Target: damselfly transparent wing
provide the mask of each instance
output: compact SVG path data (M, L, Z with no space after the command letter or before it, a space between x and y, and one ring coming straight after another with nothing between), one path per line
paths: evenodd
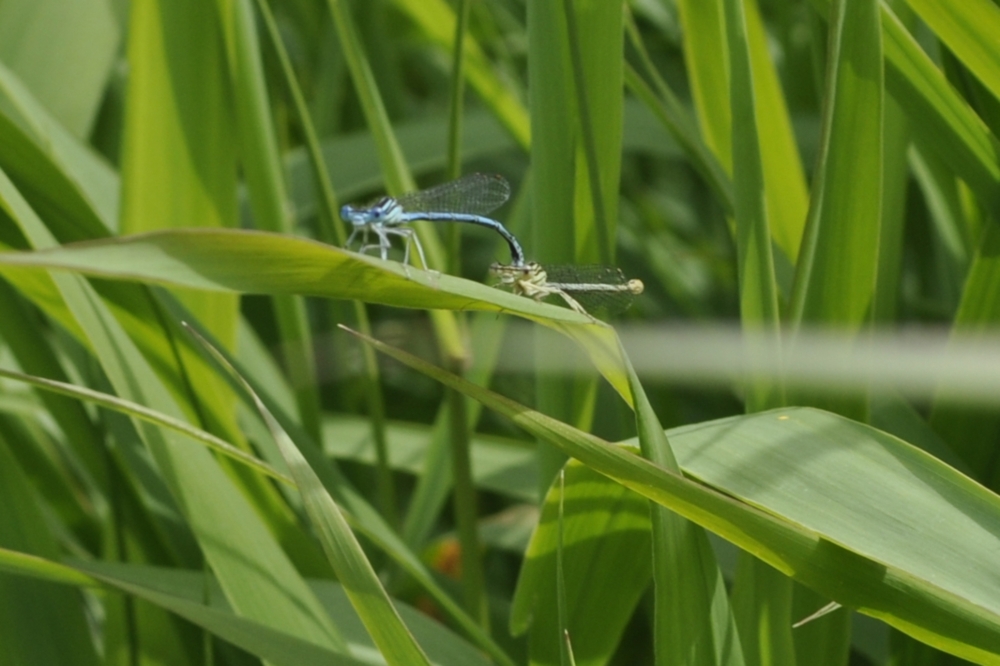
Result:
M602 265L551 265L545 267L547 277L545 285L567 293L589 311L604 310L610 313L618 313L627 309L632 303L636 295L643 291L642 281L636 280L629 280L619 268Z
M477 215L486 215L499 207L509 199L511 191L508 183L501 175L474 173L459 179L426 189L404 194L395 199L405 212L465 213Z

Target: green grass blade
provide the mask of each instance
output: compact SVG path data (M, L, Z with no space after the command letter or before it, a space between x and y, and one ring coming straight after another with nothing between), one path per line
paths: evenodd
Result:
M392 558L396 564L432 597L449 619L457 625L477 646L497 663L512 666L511 660L495 642L467 615L444 589L437 583L429 570L380 515L356 489L323 452L271 397L272 386L247 373L243 364L237 362L224 351L219 352L245 378L278 421L284 431L290 435L314 471L320 476L327 490L348 513L348 519L353 527ZM210 340L208 331L200 330L199 335ZM280 452L276 452L282 466L286 466ZM235 380L230 377L230 382L235 385ZM331 440L324 438L328 445Z
M673 474L647 460L459 378L399 350L371 339L367 340L380 351L453 388L458 389L610 478L726 538L798 581L843 604L880 619L917 638L969 660L993 660L1000 652L1000 609L994 558L999 539L991 527L1000 517L1000 498L916 448L862 424L812 408L788 408L681 428L671 433L671 442L687 477ZM939 518L928 524L927 515Z
M87 137L94 122L121 40L120 30L108 3L83 3L67 5L59 0L12 0L0 5L0 61L6 63L63 126L77 137ZM71 62L73 67L59 66Z
M649 502L649 509L651 522L655 610L654 619L655 652L658 665L665 666L680 663L735 666L744 664L742 645L738 637L736 622L725 589L725 582L704 529L654 502ZM639 443L643 455L655 464L674 473L682 472L662 426L633 368L629 367L630 388L633 394Z
M287 204L288 198L283 178L284 174L264 79L263 65L251 0L218 3L226 39L228 62L236 100L236 122L241 162L256 225L265 230L288 233L292 226ZM315 439L319 433L319 398L315 371L316 361L304 303L296 297L279 296L274 298L275 314L281 338L283 359L296 393L300 417L305 427Z
M415 189L415 183L395 136L373 74L362 47L349 9L344 3L337 0L328 0L328 5L335 24L347 64L369 128L375 140L382 170L389 192L396 195ZM431 316L437 338L445 356L460 360L465 358L465 352L458 326L454 316L444 312L432 312ZM414 224L429 264L426 268L442 270L446 264L443 247L436 232L429 223L418 222Z
M267 0L258 0L257 5L262 17L265 28L275 49L288 92L304 133L305 149L320 201L320 212L317 227L317 238L343 247L347 238L344 226L339 218L339 207L327 164L324 160L320 145L317 131L296 76L276 22ZM387 449L384 421L385 407L379 379L379 370L373 353L366 349L363 353L366 377L366 388L372 435L379 451L384 453ZM378 479L382 510L388 518L396 515L395 493L383 454L378 465ZM369 313L362 303L354 302L354 314L359 330L370 331ZM314 434L313 439L319 441L318 435Z
M461 278L411 268L302 239L259 232L220 229L167 231L27 253L0 253L0 266L19 268L29 266L75 270L89 275L199 289L245 293L294 294L357 300L400 307L505 312L522 316L566 334L584 348L598 369L628 403L631 399L614 329L563 307L543 303ZM256 268L261 265L273 266L273 270L262 272Z
M102 489L107 487L106 467L100 455L103 435L79 402L48 392L42 392L39 396L43 405L64 433L73 433L68 443L97 485ZM28 373L66 381L66 372L57 355L56 347L45 337L37 335L37 329L26 325L3 326L0 336L20 367ZM12 287L5 282L0 282L0 321L13 322L31 322L32 313Z
M152 455L178 504L184 507L187 524L199 539L204 553L226 591L227 597L240 614L329 647L342 644L336 631L296 571L239 488L225 474L217 461L201 446L192 447L181 435L135 420L136 430ZM87 283L77 276L57 275L53 277L63 299L84 332L104 371L120 396L177 418L183 418L182 410L128 336ZM0 200L9 215L36 246L52 247L54 240L7 179L0 176Z
M765 181L760 130L757 121L759 105L756 99L747 24L742 1L724 0L726 48L729 55L731 117L734 203L739 280L741 325L745 331L770 331L778 342L779 307ZM748 411L755 411L781 403L773 388L759 382L748 387L746 402Z
M819 164L815 181L812 206L801 259L797 271L791 318L797 323L822 323L834 325L848 331L857 331L874 319L883 200L883 120L884 98L881 39L878 2L836 2L832 25L830 68L827 83ZM847 400L836 409L861 419L865 418L865 402Z
M530 128L528 115L518 93L498 77L478 45L470 36L466 36L463 46L465 52L466 76L470 84L522 148L527 149L530 143ZM453 50L456 18L452 8L442 0L392 0L396 7L409 16L431 41L446 49Z
M632 44L638 53L645 73L655 83L655 93L632 66L626 63L625 70L625 81L630 90L649 107L670 133L671 137L681 146L699 172L713 190L728 214L732 214L733 204L732 181L722 166L703 140L693 119L677 97L657 71L640 36L634 17L629 13L626 17L626 27Z
M756 1L743 2L746 17L748 46L753 85L753 91L769 228L775 245L782 250L792 264L797 262L808 211L808 194L805 175L799 154L791 118L768 43L768 36ZM734 168L739 168L738 156L734 156L736 163Z
M883 55L878 1L834 1L830 31L830 51L825 94L819 162L813 186L812 205L796 275L791 316L795 324L814 323L826 324L855 332L877 318L878 274L886 268L880 265L879 249L883 234L883 217L885 161ZM817 621L803 635L796 635L796 648L801 658L828 665L843 663L849 647L849 616L840 612ZM821 399L799 397L797 402L825 407L860 420L868 419L868 400L862 394ZM825 603L814 594L802 593L809 601L800 603L820 607Z
M181 226L232 227L236 222L236 149L231 119L228 114L226 67L217 10L212 3L170 0L139 5L130 15L129 63L130 71L123 144L121 228L130 233ZM201 294L185 296L191 310L229 345L234 343L238 300L231 297ZM212 381L206 377L194 377L193 382Z
M593 3L563 0L564 13L575 100L575 123L579 134L578 145L584 163L576 168L587 175L577 194L576 236L577 260L596 260L605 265L614 265L618 194L620 187L623 104L623 3Z
M4 148L0 153L0 164L15 181L35 208L51 220L53 233L64 242L107 236L118 225L119 185L116 173L86 145L75 138L53 118L10 71L0 63L0 144Z
M534 252L529 251L529 257L545 264L569 264L577 261L577 226L576 222L578 145L577 113L568 113L577 106L571 77L567 75L572 69L566 23L562 4L557 1L527 4L529 106L533 137L545 137L532 143L530 181L530 239ZM536 404L541 411L570 421L575 413L572 384L562 378L539 376L536 381ZM565 462L563 456L544 444L537 449L541 463L540 494L544 494L554 476ZM534 352L539 359L551 354L550 341L541 340Z
M909 5L936 35L995 96L1000 96L1000 56L996 48L996 37L1000 32L1000 8L988 0L908 0Z
M752 107L743 106L742 114L751 109L755 115L755 133L759 136L758 153L771 235L776 244L792 262L796 260L807 210L807 195L804 176L784 98L766 44L766 37L755 1L741 3L745 17L743 21L744 45L740 48L749 64L742 68L743 82L731 81L733 69L731 46L727 41L727 22L723 0L704 2L685 0L678 4L685 30L684 49L696 109L705 140L729 174L740 168L738 156L734 154L733 136L736 132L734 125L742 120L733 111L731 96L736 85L747 86L752 94Z
M83 605L74 591L51 583L0 574L0 657L3 661L30 666L63 663L78 663L84 666L96 665L98 661L89 633ZM59 548L42 503L26 474L12 454L4 436L0 434L0 503L3 507L3 518L0 522L0 547L51 559L58 556Z
M199 336L191 331L219 365L234 376L251 398L281 451L303 498L305 508L334 570L382 655L390 665L430 664L428 659L405 626L340 509L294 443L250 386L215 349Z
M910 118L914 137L918 144L932 148L960 178L964 179L976 192L984 204L992 210L995 206L994 194L1000 181L1000 144L964 98L960 96L948 82L944 74L934 63L887 5L880 4L883 46L885 54L885 81L888 92L895 97ZM812 4L825 16L829 14L830 0L812 0Z
M88 402L138 419L174 430L202 443L212 449L277 480L287 483L293 483L291 479L265 463L208 432L194 427L181 420L156 411L137 403L84 387L53 380L0 369L0 377L24 382L46 391Z

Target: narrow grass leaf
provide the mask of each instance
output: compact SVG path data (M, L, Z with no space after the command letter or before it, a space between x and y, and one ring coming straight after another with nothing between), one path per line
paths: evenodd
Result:
M792 130L791 120L767 44L767 38L756 2L741 2L743 44L740 54L735 54L726 34L732 31L726 13L726 2L722 0L699 2L684 0L678 4L685 30L684 51L697 113L705 140L729 174L740 168L733 142L737 124L743 121L738 114L753 109L754 131L758 136L759 168L763 174L763 188L769 220L769 230L775 243L792 263L796 261L807 209L807 195L804 173ZM730 99L736 86L745 86L749 92L746 103ZM746 61L736 72L733 56ZM734 102L743 105L738 113L734 112ZM733 76L746 77L740 81L732 81Z
M797 261L808 210L808 195L805 175L792 126L792 121L769 45L769 36L762 20L757 0L743 2L746 17L748 46L752 76L757 128L764 183L769 229L776 246L781 249L793 266ZM734 157L738 169L738 156Z
M969 104L948 82L945 76L886 4L880 3L882 37L885 56L885 82L887 91L894 96L909 116L914 138L920 145L933 148L955 173L973 188L986 208L993 211L1000 205L996 193L1000 180L1000 144ZM810 0L823 16L829 15L831 0Z
M283 168L266 87L252 0L220 1L218 5L226 39L228 62L236 99L236 121L242 167L257 227L274 232L289 233L293 225L288 210ZM274 306L283 352L283 360L296 394L300 419L314 439L319 433L319 399L315 372L316 364L305 306L301 299L290 296L275 296Z
M877 269L882 197L882 140L883 90L881 36L877 3L869 0L843 1L835 2L831 31L831 57L825 97L824 128L803 257L798 268L793 316L798 323L823 322L855 330L872 320Z
M756 97L746 17L743 10L744 3L738 0L724 0L726 51L729 57L732 148L732 164L741 325L745 331L770 331L778 341L779 306L762 154L762 146L757 119L759 106ZM748 411L755 411L781 403L774 387L758 382L748 385L746 401Z
M206 431L196 428L185 422L137 403L81 386L6 370L0 369L0 377L22 382L29 384L45 391L87 402L130 416L174 430L200 442L210 448L279 481L291 484L293 480L265 463Z
M677 5L684 28L684 60L688 73L692 96L699 123L705 142L716 156L727 174L732 174L733 163L732 150L732 137L728 49L726 45L723 0L680 0Z
M25 194L36 210L51 221L53 233L63 242L104 237L118 225L119 185L117 174L83 142L75 138L44 109L12 72L0 64L0 153L0 164Z
M657 664L667 666L674 664L742 666L744 659L735 619L731 609L722 573L704 529L665 507L649 501L652 543L655 615L654 620L655 652ZM635 412L639 443L644 456L660 467L679 474L681 470L662 426L633 368L629 365L629 378Z
M575 116L574 120L578 158L575 227L575 260L579 262L598 262L605 265L614 265L622 154L623 88L623 4L574 0L563 0L569 58L572 74Z
M37 335L37 329L25 323L33 321L33 312L6 281L0 281L0 321L17 322L22 324L3 327L0 336L17 362L19 367L28 373L65 381L68 377L58 356L57 347L45 336ZM105 488L107 481L105 460L99 455L103 445L103 435L79 402L43 390L39 396L48 413L65 433L73 433L68 439L69 446L78 457L99 488Z
M210 227L233 227L236 222L236 144L228 111L226 67L218 12L212 3L188 0L156 0L139 5L130 14L128 61L130 69L123 143L121 229L130 233L183 226ZM220 294L188 293L182 297L199 319L231 346L235 341L235 327L238 299ZM214 381L209 375L194 376L193 383Z
M1000 8L988 0L907 0L909 5L936 35L996 97L1000 97L1000 56L996 48L996 40L1000 30Z
M288 435L248 384L217 351L192 330L192 333L220 365L237 379L251 398L281 451L303 498L305 508L339 580L383 656L391 664L411 665L430 662L403 623L340 509Z
M135 420L136 431L156 462L175 500L184 508L184 517L238 613L321 644L342 646L339 635L245 496L205 448L190 445L183 435ZM54 280L64 301L83 330L112 385L122 398L142 403L176 418L184 418L181 408L92 288L79 276L55 274ZM56 243L34 213L0 171L0 199L6 211L34 245L51 248Z
M498 664L513 666L513 662L495 642L470 618L444 589L437 583L429 570L380 515L322 451L321 447L311 441L308 435L271 396L274 387L266 383L260 383L260 377L251 375L244 371L244 367L219 347L212 345L252 387L254 391L293 441L312 469L321 479L326 489L340 506L344 507L350 525L390 556L402 570L429 594L445 615L461 629L478 647ZM275 450L276 461L272 459L272 464L288 468L279 451ZM226 373L227 378L237 391L242 391L235 378ZM210 333L202 329L198 331L201 337L211 342ZM197 328L196 322L187 322L193 328ZM195 344L194 336L186 335Z
M465 52L465 74L469 83L517 142L522 149L528 149L530 142L530 130L528 114L516 90L499 77L479 46L468 34L462 47ZM453 49L456 17L452 8L442 0L393 0L393 4L408 16L424 33L429 40L446 50Z
M0 653L4 661L27 666L68 663L90 666L99 663L89 633L83 605L74 591L51 583L0 573ZM39 497L25 473L12 454L4 437L0 434L0 506L4 507L0 528L0 547L51 559L58 556L59 548Z

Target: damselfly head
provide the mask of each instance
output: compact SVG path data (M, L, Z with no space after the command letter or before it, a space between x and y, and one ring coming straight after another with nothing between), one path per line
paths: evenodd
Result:
M356 226L385 224L394 222L401 212L400 207L396 200L391 197L381 197L369 205L363 206L343 205L340 212L342 220Z

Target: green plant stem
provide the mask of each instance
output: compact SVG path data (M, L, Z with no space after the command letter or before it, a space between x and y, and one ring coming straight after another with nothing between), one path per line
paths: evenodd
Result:
M448 393L449 419L452 462L454 481L454 508L461 549L461 578L466 609L480 624L485 631L489 633L489 609L485 586L485 579L480 555L481 551L478 535L478 513L476 491L472 480L465 397L455 389L450 389Z
M452 79L448 133L446 180L456 180L461 174L462 163L461 154L461 138L463 125L465 61L463 48L469 20L470 8L470 0L458 0L452 63ZM461 240L461 225L449 225L447 236L449 273L460 274Z

